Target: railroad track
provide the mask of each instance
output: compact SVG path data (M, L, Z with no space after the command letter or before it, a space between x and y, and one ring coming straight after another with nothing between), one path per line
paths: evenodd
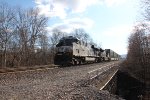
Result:
M0 70L0 74L3 73L12 73L19 72L32 71L40 70L49 69L63 68L66 67L75 67L79 65L66 66L62 66L64 67L57 65L42 65L44 66L39 66L25 67L11 68L7 67L5 68L1 68ZM87 64L83 64L79 66L86 65L87 65Z
M44 66L39 66L25 67L11 68L7 67L5 68L1 68L0 70L0 74L3 73L12 73L19 72L32 71L40 70L49 69L53 69L67 67L68 67L67 65L62 67L58 65L42 65ZM77 65L73 65L71 66L70 65L69 67L73 67L79 66ZM84 65L86 64L81 64ZM81 65L80 64L80 66L81 66Z
M112 68L113 66L114 68L115 63L111 63L111 64L106 65L102 67L98 68L88 72L89 78L92 79L93 79L98 76L105 71L106 71ZM94 76L90 76L93 74L94 74Z
M39 66L25 67L11 68L1 68L0 70L0 74L3 73L11 73L20 72L31 71L38 70L51 69L55 69L60 67L56 65L46 65L44 66Z
M68 66L63 66L63 67L61 67L57 65L43 65L43 66L32 66L32 67L18 67L18 68L2 68L0 69L0 75L1 73L16 73L16 72L25 72L25 71L36 71L36 70L45 70L45 69L56 69L56 68L63 68L63 67L68 67ZM69 66L69 67L77 67L77 66L91 65L91 64L96 64L96 63L91 63L91 64L73 65L73 66ZM97 69L95 71L92 71L89 73L97 71ZM107 63L107 62L103 62L103 63ZM98 64L98 63L97 63ZM100 69L101 69L101 68Z
M111 69L115 66L117 66L115 65L119 63L113 62L112 63L105 65L99 68L94 69L88 72L87 74L89 79L93 79L98 76L104 72L106 72L106 71Z

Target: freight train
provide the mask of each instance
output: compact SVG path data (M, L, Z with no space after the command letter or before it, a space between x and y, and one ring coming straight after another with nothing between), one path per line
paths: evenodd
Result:
M69 36L61 38L59 42L56 46L56 53L54 59L54 64L57 65L77 65L87 63L94 62L98 62L114 60L119 60L119 55L110 49L106 49L104 50L100 48L95 47L95 46L79 40L78 38L72 36Z

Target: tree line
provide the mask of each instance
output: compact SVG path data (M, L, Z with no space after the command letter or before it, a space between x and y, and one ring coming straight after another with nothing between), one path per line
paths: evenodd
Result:
M135 26L131 34L128 39L128 52L126 60L123 63L124 68L123 69L130 73L133 76L142 81L147 85L145 86L150 86L150 22L150 0L141 0L144 2L142 2L144 6L144 13L142 13L144 17L142 22Z
M61 38L67 35L72 35L78 37L79 39L93 44L94 43L90 36L86 33L84 29L76 29L74 30L70 33L66 33L62 32L58 29L54 29L51 34L50 36L49 33L46 29L48 21L48 18L38 14L39 10L37 9L30 8L26 9L22 9L21 7L13 7L4 2L1 2L0 5L0 67L12 67L27 66L42 65L53 64L53 59L55 52L55 46Z
M128 52L127 57L125 63L127 64L125 65L128 71L129 72L136 76L138 78L142 80L143 80L146 74L149 74L144 72L147 71L148 71L149 67L148 67L150 64L150 38L149 29L145 24L141 24L136 26L135 25L133 32L130 36L128 40Z

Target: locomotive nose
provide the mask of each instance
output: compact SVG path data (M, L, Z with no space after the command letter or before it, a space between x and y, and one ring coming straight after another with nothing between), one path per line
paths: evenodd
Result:
M61 51L65 52L68 52L70 50L67 48L62 48L63 50Z
M72 52L72 48L68 46L66 46L58 48L58 52L63 52L64 53L68 52Z

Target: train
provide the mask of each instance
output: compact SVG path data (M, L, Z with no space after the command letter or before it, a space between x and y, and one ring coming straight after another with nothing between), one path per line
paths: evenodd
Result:
M118 54L112 50L110 49L106 49L98 48L95 46L89 43L82 41L77 38L73 36L68 36L61 38L56 46L56 52L54 58L54 64L57 65L62 65L60 66L69 65L78 65L88 63L96 63L104 61L119 60L119 54Z

